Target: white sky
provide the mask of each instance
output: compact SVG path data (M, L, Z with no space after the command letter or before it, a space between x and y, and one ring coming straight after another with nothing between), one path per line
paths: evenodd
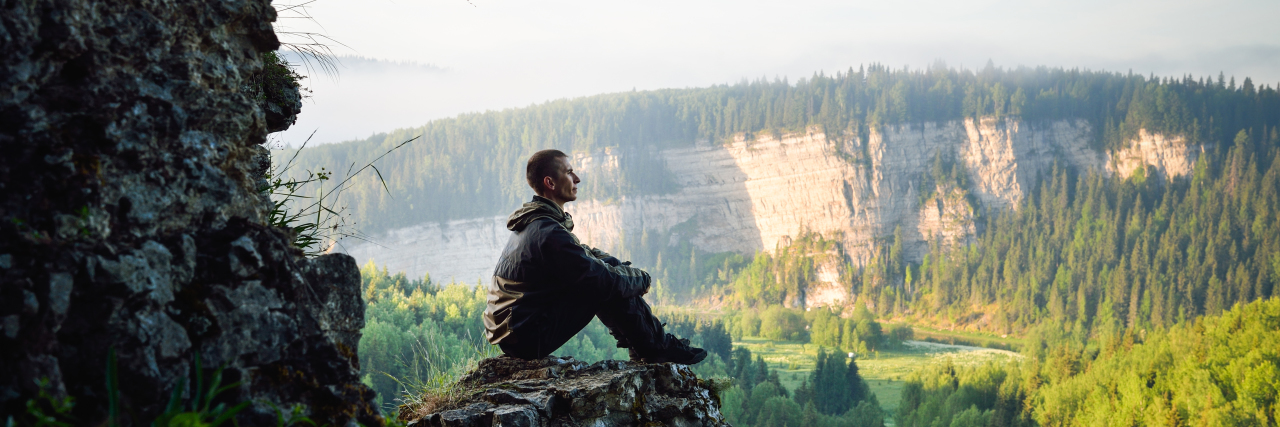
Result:
M1174 76L1185 74L1217 76L1218 72L1274 86L1280 79L1280 0L1158 1L1094 0L948 1L685 1L373 0L315 0L307 9L322 28L298 19L282 19L277 27L320 31L349 47L335 47L335 53L439 66L437 72L425 67L347 67L336 80L319 74L307 80L313 91L293 129L279 135L285 143L298 144L315 130L314 143L349 140L463 113L525 106L554 99L636 89L706 86L762 77L786 76L793 81L822 70L828 73L873 62L919 69L939 59L954 67L979 68L989 59L1003 67L1050 65Z

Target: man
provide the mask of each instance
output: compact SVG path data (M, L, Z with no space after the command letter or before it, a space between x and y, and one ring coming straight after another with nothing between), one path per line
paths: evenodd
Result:
M586 326L593 317L598 317L618 341L618 347L628 348L632 360L641 362L694 364L704 360L707 352L667 333L641 296L650 291L651 279L647 273L601 251L580 243L574 234L572 218L563 208L565 203L576 200L577 184L581 182L569 163L569 157L559 150L543 150L534 154L527 162L526 179L537 195L510 216L507 226L513 233L496 266L484 318L487 339L509 356L527 359L542 358L552 353Z

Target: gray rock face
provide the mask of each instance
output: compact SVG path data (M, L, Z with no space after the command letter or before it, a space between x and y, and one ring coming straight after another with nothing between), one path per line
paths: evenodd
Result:
M259 192L263 149L269 123L258 102L243 90L249 78L261 68L260 54L280 46L270 24L276 16L268 0L201 2L34 0L0 3L0 227L0 407L5 415L25 413L24 403L36 396L43 378L54 395L74 395L76 425L102 425L108 409L105 376L109 349L117 353L121 405L131 424L146 424L158 413L173 390L190 397L196 356L203 362L205 378L218 366L225 367L224 383L240 383L220 396L227 402L254 402L240 417L240 425L275 425L274 408L304 404L312 420L333 425L382 425L371 404L373 392L359 383L355 350L364 320L357 265L346 255L331 255L308 260L291 246L289 232L264 225L267 205Z
M469 397L451 409L425 414L402 413L402 419L410 419L409 426L642 426L654 425L677 426L727 426L719 410L719 402L713 391L685 365L669 364L644 364L621 361L604 361L589 365L567 357L551 357L530 361L504 357L485 359L478 368L460 381L464 390L474 390Z

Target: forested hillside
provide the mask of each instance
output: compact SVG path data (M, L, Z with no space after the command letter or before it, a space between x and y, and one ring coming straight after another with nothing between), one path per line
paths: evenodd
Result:
M524 160L535 150L553 146L574 153L608 148L628 153L614 174L585 181L583 191L597 199L669 192L675 190L655 154L658 149L691 145L699 139L719 143L740 134L783 133L818 125L832 140L867 134L871 128L890 124L954 120L975 116L1017 117L1027 121L1080 118L1093 124L1096 147L1116 147L1142 130L1184 136L1195 144L1230 145L1241 128L1259 136L1280 122L1280 98L1274 88L1234 79L1159 78L1103 72L1042 68L959 70L938 66L922 70L895 70L875 65L830 75L820 74L793 82L763 79L706 88L628 92L557 101L518 109L463 115L356 141L307 147L299 156L293 174L322 167L341 172L349 164L361 165L415 135L423 137L378 164L390 192L373 176L362 177L343 197L353 220L366 234L431 221L504 214L529 195L522 178ZM277 153L277 159L288 159L292 153Z
M943 364L919 372L909 379L896 419L899 426L1131 426L1275 426L1280 418L1280 369L1280 298L1237 306L1219 315L1183 322L1167 330L1129 333L1090 347L1061 343L1031 350L1029 360L1021 364L960 368Z
M1280 135L1272 128L1256 136L1242 129L1231 142L1200 158L1191 177L1166 181L1141 174L1123 180L1078 173L1066 168L1056 169L1017 209L1004 211L989 219L976 244L956 250L935 246L920 264L904 259L900 246L892 242L864 268L843 267L840 281L851 288L858 305L885 316L901 316L943 326L970 326L991 332L1018 334L1046 322L1068 332L1079 343L1094 337L1113 337L1130 328L1166 327L1197 316L1217 314L1235 304L1276 296L1280 272ZM786 303L815 283L815 262L839 254L833 242L808 234L778 252L754 255L681 253L679 247L665 248L655 278L689 270L694 294L721 298L736 307L761 307ZM648 261L650 252L639 251L637 258Z
M1127 328L1165 327L1201 315L1214 315L1236 304L1276 296L1275 284L1280 277L1280 141L1274 129L1253 134L1241 129L1229 148L1220 148L1199 160L1190 178L1166 182L1137 175L1128 180L1108 180L1096 175L1078 175L1064 169L1043 181L1036 195L1028 198L1019 210L1002 212L991 221L977 246L968 250L949 253L936 248L921 266L907 266L901 275L886 271L889 277L913 276L914 281L888 280L878 283L901 283L914 300L910 307L919 313L939 312L956 319L994 304L1000 310L990 326L1008 333L1047 319L1082 340L1090 335L1115 336ZM876 289L864 289L865 294L876 295ZM890 286L878 292L895 292Z

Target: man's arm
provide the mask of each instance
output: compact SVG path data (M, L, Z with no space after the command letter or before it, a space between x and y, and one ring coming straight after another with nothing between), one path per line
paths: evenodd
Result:
M556 227L549 234L545 241L544 252L552 263L553 270L558 272L567 285L579 291L598 295L602 299L625 298L643 295L648 291L651 279L648 274L641 270L621 263L615 265L597 257L596 253L601 253L617 263L617 259L601 251L581 245L564 228Z

